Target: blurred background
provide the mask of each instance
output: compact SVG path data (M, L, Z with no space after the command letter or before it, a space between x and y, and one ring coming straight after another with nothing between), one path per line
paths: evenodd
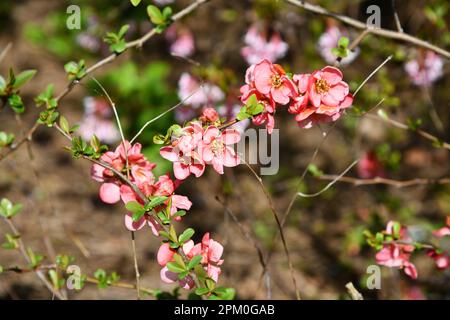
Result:
M246 68L264 55L293 73L309 72L335 62L332 49L343 35L354 41L358 32L335 21L303 11L281 1L259 0L212 0L146 43L141 50L129 50L94 75L115 102L127 137L132 137L145 122L176 104L202 83L209 89L185 102L183 106L152 124L139 139L149 160L157 164L156 175L171 171L171 164L159 156L159 147L151 142L154 134L164 132L174 122L182 123L200 114L203 106L212 105L224 116L232 118L239 109L239 88L243 83ZM357 158L365 159L346 176L365 179L379 176L396 180L449 177L449 152L409 131L399 129L364 114L384 98L381 108L392 118L421 128L445 141L449 141L450 99L450 64L443 58L410 45L368 35L339 65L353 91L389 54L394 56L359 92L352 109L336 123L301 129L287 111L280 109L276 115L276 128L280 129L280 168L277 175L263 177L278 211L284 213L295 191L314 193L329 183L315 177L318 171L328 174L338 174ZM414 259L420 278L412 281L399 270L382 267L382 290L366 289L367 267L375 263L375 251L366 244L363 230L380 231L392 219L426 232L443 225L450 212L450 185L421 185L402 188L383 185L356 186L340 182L316 198L297 198L284 228L302 297L310 299L346 299L345 283L352 281L367 299L450 299L450 272L438 270L425 254L417 254ZM98 197L98 183L90 179L90 163L76 160L64 148L68 143L54 130L41 125L33 137L33 142L0 162L0 197L22 203L24 207L16 222L25 242L53 262L57 254L72 255L83 273L91 275L99 268L119 274L122 280L135 283L130 237L123 223L124 206L103 204ZM32 100L51 83L55 84L55 93L61 92L68 82L63 64L84 59L89 66L109 54L108 45L102 40L107 31L117 32L124 23L130 26L125 38L129 40L140 37L152 27L144 7L152 2L169 3L176 13L191 1L144 1L134 8L128 0L102 1L2 0L0 4L0 49L13 44L0 65L0 74L6 78L11 67L16 71L35 68L39 72L20 92L27 109L19 123L10 107L0 109L0 131L11 132L18 137L34 123L39 111ZM239 166L220 176L209 169L201 179L190 178L177 192L188 196L194 205L181 224L196 229L195 240L208 230L225 245L222 284L237 289L237 299L265 299L266 294L257 252L214 197L220 197L261 245L264 252L275 250L270 264L273 299L294 299L295 295L281 241L273 241L277 229L267 201L258 183L245 166ZM73 124L80 124L80 134L87 139L94 133L105 143L115 147L120 138L106 99L96 83L88 78L60 103L60 112ZM450 5L447 0L424 1L398 0L396 7L404 31L448 50L450 46ZM52 296L33 274L0 273L0 299L47 299ZM172 289L161 282L156 257L158 242L147 228L136 233L141 282L144 287ZM391 1L310 1L331 10L365 21L369 4L377 4L381 7L382 27L396 29ZM135 299L135 291L118 288L99 289L88 283L80 292L68 292L71 299ZM77 4L81 10L81 30L69 30L66 26L67 6ZM0 266L23 265L22 258L16 251L0 249ZM321 146L310 172L299 186L298 181L326 132L333 129ZM0 224L1 238L7 231L6 225Z

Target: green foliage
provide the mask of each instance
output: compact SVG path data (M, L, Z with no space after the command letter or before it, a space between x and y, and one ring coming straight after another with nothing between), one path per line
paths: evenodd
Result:
M138 6L140 4L141 0L130 0L130 2L131 2L133 6Z
M319 177L323 175L323 172L314 164L309 164L307 170L308 168L308 172L309 172L315 177Z
M58 267L64 270L66 270L69 265L75 261L75 257L66 255L57 255L56 258L56 263Z
M112 273L108 275L105 270L101 269L97 269L94 273L94 278L98 281L97 285L99 289L103 289L116 283L120 280L120 276L115 272L112 272Z
M171 19L173 12L171 8L169 7L165 7L162 11L157 7L153 5L149 5L147 8L147 13L152 23L155 25L157 33L161 33L172 23L172 19Z
M341 58L345 58L348 56L349 52L348 45L349 47L349 39L346 37L341 37L338 42L338 46L336 48L332 48L331 52L337 57L343 59Z
M44 258L44 255L37 253L35 253L29 246L27 249L27 255L29 259L29 266L34 269L38 267Z
M239 120L243 120L259 114L263 112L264 110L264 105L258 101L256 95L254 94L248 98L246 105L242 107L236 117L238 121Z
M53 84L49 84L44 92L40 93L35 99L35 102L38 107L44 105L46 109L44 111L40 112L39 116L38 123L47 125L48 127L52 127L55 123L59 115L57 111L57 102L56 98L53 98L54 86Z
M7 133L3 131L0 131L0 151L1 149L2 148L8 146L12 144L15 138L15 135L11 133Z
M84 156L95 159L99 159L104 152L108 149L106 145L101 145L99 139L94 135L91 139L89 144L80 137L72 137L72 143L71 148L67 148L71 151L74 158L79 158Z
M9 71L9 78L7 82L1 75L0 78L0 99L7 102L8 104L15 113L24 113L25 109L23 102L19 94L19 89L25 84L33 78L37 71L35 70L27 70L23 71L16 76L14 72L12 68Z
M9 250L11 250L19 248L19 244L18 241L20 239L20 235L12 235L8 233L6 233L5 236L5 241L2 245L2 248Z
M123 25L120 29L118 33L110 32L109 31L103 39L109 46L110 51L119 54L126 50L126 41L124 37L127 32L129 28L129 25Z
M8 219L11 219L21 211L23 207L23 205L19 203L17 204L13 204L9 199L3 198L0 202L0 215Z
M82 79L86 74L86 68L85 61L83 60L78 61L80 62L71 61L65 64L64 67L65 70L68 75L68 79L72 81Z

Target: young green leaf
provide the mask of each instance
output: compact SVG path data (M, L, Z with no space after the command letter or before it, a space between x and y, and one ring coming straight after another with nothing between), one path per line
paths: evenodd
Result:
M199 264L202 259L202 255L197 255L193 257L189 262L187 266L189 270L193 269L195 266Z
M26 70L22 72L18 75L16 77L15 82L13 86L14 89L17 89L24 85L27 82L32 79L37 72L37 70L29 69L31 70Z
M150 18L151 22L156 25L159 25L164 23L165 21L164 17L159 8L153 5L149 5L147 8L147 13Z
M192 228L188 228L179 236L178 241L181 243L183 243L187 241L193 236L195 232Z
M141 1L142 0L130 0L133 6L135 6L135 7L139 5Z

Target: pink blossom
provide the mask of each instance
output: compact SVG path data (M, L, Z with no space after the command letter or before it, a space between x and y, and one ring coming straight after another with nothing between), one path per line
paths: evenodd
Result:
M224 99L225 95L221 89L217 86L209 83L204 83L201 87L201 85L197 79L191 75L187 73L183 73L180 78L178 84L178 95L181 100L186 104L190 105L194 108L198 108L203 105L214 104Z
M436 250L432 249L427 251L427 255L435 261L435 264L437 268L443 270L449 267L450 265L450 256L444 253L438 253Z
M209 126L205 132L203 139L202 153L203 159L207 164L212 164L213 168L220 174L224 174L223 167L232 167L237 166L240 162L239 157L229 145L238 143L240 139L240 135L238 131L233 129L227 129L221 132L216 126Z
M344 36L348 36L346 32L342 32L341 29L336 26L332 26L327 28L325 32L321 35L318 41L317 50L322 57L327 63L332 64L336 62L337 56L333 54L332 50L338 46L339 39ZM340 65L345 65L349 64L354 61L359 54L360 50L359 48L355 48L353 51L349 51L348 55L340 61Z
M268 41L264 33L258 31L258 28L255 26L251 26L248 30L244 38L245 45L241 50L241 54L245 59L249 65L257 63L264 59L274 62L279 59L284 57L289 47L287 43L283 41L278 33L274 32Z
M171 42L170 50L172 54L182 57L189 57L193 54L195 50L194 37L192 33L187 29L179 29L173 38L169 39Z
M275 102L283 105L288 103L291 97L293 97L295 93L295 87L293 83L286 75L281 66L274 64L267 60L264 60L255 65L253 73L254 73L254 85L257 91L268 98L274 100Z
M358 176L364 179L372 179L376 177L384 177L385 175L384 169L382 163L378 159L375 153L371 151L364 154L364 156L359 160L357 168Z
M120 140L120 134L112 118L112 111L107 101L100 97L86 97L83 102L85 112L78 131L83 140L88 141L95 135L102 142L109 144L115 143Z
M220 266L222 265L224 260L221 257L223 253L223 246L218 242L210 238L209 232L203 236L201 244L196 244L191 240L187 242L182 246L182 250L189 259L192 259L194 256L201 255L203 259L199 262L205 269L209 277L216 282L218 282L219 275L221 274L221 270ZM169 244L165 243L161 245L158 251L157 258L158 262L163 268L160 274L163 281L167 283L173 283L177 281L179 282L180 286L186 289L192 289L194 286L192 279L189 275L182 280L179 280L177 274L170 271L167 267L167 263L173 261L173 256L176 251L170 248Z
M398 268L403 270L410 278L416 279L418 275L417 269L414 264L409 261L411 253L415 250L414 246L409 244L403 244L405 243L412 242L411 238L407 235L407 230L405 227L401 227L400 229L398 242L399 240L403 243L394 242L384 245L382 249L377 253L375 257L378 264L393 268ZM394 221L389 221L386 228L385 234L393 236L394 234Z
M138 186L144 183L153 183L154 179L152 171L155 166L156 165L146 160L144 156L141 152L141 145L138 143L132 146L127 140L125 143L126 147L124 149L123 142L118 146L114 152L109 151L102 155L100 159L102 161L109 165L119 172L126 169L127 159L128 157L128 164L132 179ZM118 202L121 197L121 188L122 183L111 170L104 167L98 164L93 164L91 171L91 175L93 179L102 183L100 190L100 198L106 203L112 204ZM124 155L126 154L125 150L127 151L127 157Z
M190 174L194 174L196 177L200 177L203 173L205 169L205 164L200 154L196 150L203 137L203 129L199 123L190 123L192 124L182 129L180 136L174 139L171 146L161 147L160 152L161 156L169 161L173 162L173 168L175 177L180 180L186 179Z
M353 103L353 98L349 93L349 87L346 82L342 81L343 75L341 71L334 67L327 66L320 70L314 72L309 79L308 97L313 107L317 108L317 113L330 116L336 113L341 109L349 107Z
M441 57L435 53L431 51L427 51L424 53L421 52L420 56L416 59L408 61L405 65L405 69L414 84L420 86L428 87L443 75L443 67L444 63Z
M213 123L219 120L219 115L217 111L214 108L210 107L206 107L203 111L201 117L200 115L200 120L205 123Z

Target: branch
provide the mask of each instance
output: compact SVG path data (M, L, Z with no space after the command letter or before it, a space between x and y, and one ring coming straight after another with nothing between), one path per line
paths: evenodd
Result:
M419 185L440 184L450 184L450 178L433 179L427 178L418 178L407 180L402 181L384 178L380 177L376 177L372 179L362 179L344 176L340 177L336 175L323 175L316 178L323 180L331 180L337 182L341 182L348 183L352 184L356 186L373 185L381 184L384 185L390 185L395 187L400 188Z
M70 93L77 84L87 76L91 74L98 69L111 62L115 60L120 54L113 53L112 54L101 60L96 63L87 69L85 75L79 79L70 82L66 87L56 98L58 103L66 96ZM40 124L36 123L28 131L26 135L23 137L16 143L9 147L5 153L0 155L0 161L10 154L17 150L22 144L28 140L31 140L32 135L36 131ZM141 48L145 42L146 42L154 36L157 35L156 28L153 28L144 35L137 39L127 43L125 51L131 48ZM172 16L172 21L175 22L181 19L192 12L198 7L203 4L210 0L197 0L182 10Z
M343 23L360 30L367 30L368 33L382 37L401 41L412 44L416 46L428 49L450 60L450 52L434 45L428 42L402 32L400 32L382 28L371 27L360 21L344 15L332 12L331 12L320 6L311 4L305 1L297 0L284 0L287 2L295 6L305 9L305 10L316 14L333 18Z
M433 142L438 144L441 147L450 150L450 144L441 140L437 137L421 129L417 129L413 130L407 125L387 117L378 115L378 116L371 114L367 114L366 116L372 119L379 120L398 128L409 131L415 132L421 136Z

